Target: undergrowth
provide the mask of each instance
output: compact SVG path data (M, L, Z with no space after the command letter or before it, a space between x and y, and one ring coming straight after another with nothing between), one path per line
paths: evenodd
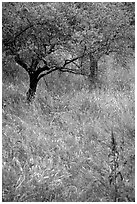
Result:
M134 143L135 132L134 123L134 97L132 93L128 94L120 91L109 90L105 91L97 89L90 92L84 89L61 96L43 93L38 96L33 104L29 106L25 101L25 97L18 87L13 85L9 87L5 85L3 96L3 176L2 180L3 184L3 201L6 202L38 202L86 202L131 201L135 201L134 192L134 164L135 160ZM112 133L114 136L115 143L112 145ZM114 192L117 186L117 194L114 199ZM112 166L112 164L117 165L115 169ZM114 177L114 173L121 176ZM117 160L114 160L114 155L117 156Z

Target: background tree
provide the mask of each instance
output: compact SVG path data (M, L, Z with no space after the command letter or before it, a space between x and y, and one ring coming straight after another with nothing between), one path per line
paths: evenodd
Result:
M27 93L27 99L30 103L35 96L37 85L40 79L46 75L58 70L64 72L70 72L70 73L86 75L90 79L91 83L96 83L97 79L98 66L98 62L103 55L108 55L112 52L116 52L118 55L131 53L134 48L134 3L114 3L109 3L3 3L3 51L8 55L12 55L16 63L26 70L29 76L30 83L28 92ZM86 67L86 71L82 72L84 67Z

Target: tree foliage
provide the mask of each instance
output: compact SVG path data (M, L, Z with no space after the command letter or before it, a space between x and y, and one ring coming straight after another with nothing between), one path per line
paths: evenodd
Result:
M35 95L38 82L41 78L57 70L64 72L70 72L70 73L86 75L91 79L95 79L97 75L98 63L99 59L104 55L108 55L112 52L116 52L118 55L122 54L131 53L134 49L134 28L135 24L134 9L134 3L123 3L125 2L116 3L108 2L110 3L84 2L78 2L74 3L70 2L42 3L28 2L30 3L20 2L21 3L3 2L3 52L14 57L15 62L26 70L30 78L30 87L28 91L28 99L30 102ZM87 72L85 73L82 68L85 66L85 61L87 64Z

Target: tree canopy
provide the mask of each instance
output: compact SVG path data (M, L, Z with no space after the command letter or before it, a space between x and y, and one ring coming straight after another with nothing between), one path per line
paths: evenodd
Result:
M125 54L133 51L135 42L134 37L135 15L134 9L135 7L134 2L129 3L119 2L107 2L103 3L91 2L61 2L51 3L44 2L40 3L30 2L20 2L16 3L8 2L3 2L3 51L8 55L13 55L16 63L23 67L33 79L36 83L33 91L35 94L38 81L44 76L54 71L58 70L64 72L68 72L90 76L94 79L95 72L97 72L97 61L104 55L108 55L112 52L115 52L119 54ZM86 73L81 70L85 61L88 62L87 71ZM35 77L33 74L35 71Z

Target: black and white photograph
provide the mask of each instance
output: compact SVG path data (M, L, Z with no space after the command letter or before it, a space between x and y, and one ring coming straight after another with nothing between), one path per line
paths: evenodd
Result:
M10 2L1 2L2 12L2 84L2 202L135 202L135 2L111 1L100 1L75 2L71 1L49 2L45 1L39 2L28 1Z

